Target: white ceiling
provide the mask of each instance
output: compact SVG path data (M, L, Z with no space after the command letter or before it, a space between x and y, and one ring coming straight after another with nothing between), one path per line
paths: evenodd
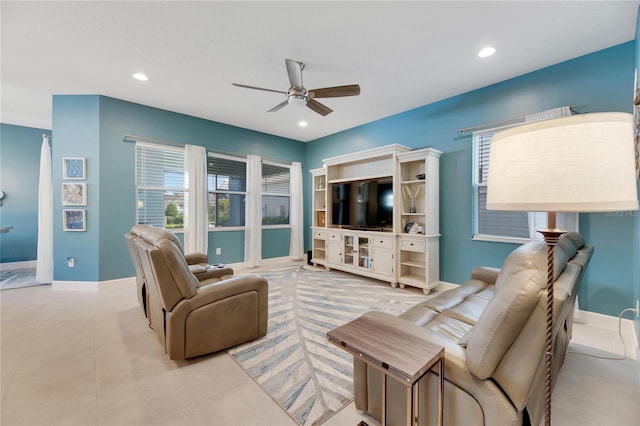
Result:
M156 1L132 2L85 1L77 2L0 2L1 23L1 122L41 128L52 128L52 94L100 94L298 140L308 141L634 39L639 1L512 1L313 2L309 1L287 2ZM275 113L265 112L285 99L284 95L233 87L234 82L286 91L289 86L284 61L285 57L305 62L304 81L307 89L358 83L361 87L361 96L320 100L335 111L324 118L305 107L290 105ZM481 59L475 56L482 46L493 45L498 51L491 58ZM132 72L145 72L151 79L143 83L131 78ZM309 126L301 129L296 123L305 119Z

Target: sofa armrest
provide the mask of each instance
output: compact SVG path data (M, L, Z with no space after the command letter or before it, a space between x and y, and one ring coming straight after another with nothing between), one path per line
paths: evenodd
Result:
M192 253L184 255L188 265L203 264L207 264L209 263L207 254L201 253Z
M171 311L166 313L166 349L170 359L183 358L219 350L266 334L268 319L268 281L258 275L242 275L204 285L196 289L196 294L190 298L180 300Z
M185 299L182 303L186 302L190 305L190 310L206 305L225 298L244 293L254 291L258 292L260 298L264 297L266 302L268 287L267 280L257 275L249 274L236 276L222 281L217 281L203 285L197 289L196 295L189 299Z
M380 312L367 312L366 316L382 322L391 327L413 335L418 338L430 341L445 348L445 381L468 394L478 401L485 414L484 424L518 424L518 414L506 396L493 380L481 380L474 376L467 367L466 360L466 349L453 340L447 338L395 316ZM366 384L361 383L367 375L363 373L362 361L354 358L354 370L359 373L354 376L354 389L357 394L367 388ZM355 395L356 402L363 403L367 399L367 395ZM359 409L367 409L361 405Z
M208 268L204 267L197 267L197 265L190 266L191 271L199 281L199 286L203 286L209 284L205 281L212 279L223 280L231 277L234 273L233 269L228 267L220 268L212 267Z
M382 323L392 328L414 336L418 339L423 339L445 348L445 378L449 381L466 390L473 395L481 381L473 376L466 366L466 350L455 341L438 334L398 317L382 312L368 312L363 315Z
M471 273L470 279L480 280L488 283L489 284L495 284L495 283L500 272L500 268L486 267L479 267L474 269Z

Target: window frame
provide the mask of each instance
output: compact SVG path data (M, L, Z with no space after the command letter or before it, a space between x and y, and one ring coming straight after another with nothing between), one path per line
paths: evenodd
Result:
M165 194L167 191L178 192L182 192L183 196L183 209L187 209L185 204L187 202L189 187L188 177L184 167L184 147L178 147L166 145L156 144L140 141L135 141L135 171L134 175L135 181L135 198L136 202L135 206L135 223L140 225L140 211L138 207L140 202L139 196L140 190L155 191L163 191ZM175 187L162 186L143 184L139 184L138 169L138 147L152 149L160 151L168 151L179 152L183 158L182 167L181 171L183 175L183 188ZM180 228L167 228L176 233L185 233L184 222L184 211L183 213L183 226ZM166 216L165 217L165 222L162 227L166 229ZM167 206L163 207L166 211Z
M526 228L527 237L516 237L504 235L492 234L484 234L479 232L480 222L479 215L480 211L479 204L480 202L479 189L488 187L486 182L479 182L480 149L481 147L480 139L488 135L493 135L498 132L503 130L523 124L519 122L513 124L487 129L477 131L473 132L472 139L472 229L472 241L479 241L523 244L531 241L529 234L529 218L528 212L512 212L515 213L523 213L527 214L527 230Z
M260 181L261 189L260 198L261 206L264 206L263 199L264 196L281 197L286 197L288 200L288 224L280 224L266 225L263 223L264 219L264 211L261 212L261 225L262 229L290 229L291 227L291 164L281 163L262 159L261 164L261 169L265 164L268 165L278 167L289 170L289 179L288 192L287 194L262 191L264 175L261 172L261 183Z
M247 187L249 183L247 181L247 172L245 166L245 192L240 191L218 190L210 191L207 186L207 210L210 205L209 200L209 196L212 194L244 195L244 203L246 208ZM211 151L207 151L207 158L211 157L220 158L232 161L247 163L247 159L243 157L223 154ZM218 226L209 224L208 231L218 232L246 230L246 221L245 224L241 226ZM208 185L209 172L207 167L207 185Z

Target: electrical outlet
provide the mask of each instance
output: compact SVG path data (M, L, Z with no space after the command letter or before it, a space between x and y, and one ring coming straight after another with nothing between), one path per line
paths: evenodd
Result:
M67 257L67 264L69 268L74 268L75 266L75 258L73 257Z
M217 247L219 248L216 248L216 255L221 255L222 251L221 248Z

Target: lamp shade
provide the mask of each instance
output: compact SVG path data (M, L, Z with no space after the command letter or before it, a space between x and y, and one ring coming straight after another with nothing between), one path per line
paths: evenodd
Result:
M638 204L632 115L625 113L590 113L532 123L512 128L495 134L491 140L487 195L487 210L558 212L587 212L637 210Z

